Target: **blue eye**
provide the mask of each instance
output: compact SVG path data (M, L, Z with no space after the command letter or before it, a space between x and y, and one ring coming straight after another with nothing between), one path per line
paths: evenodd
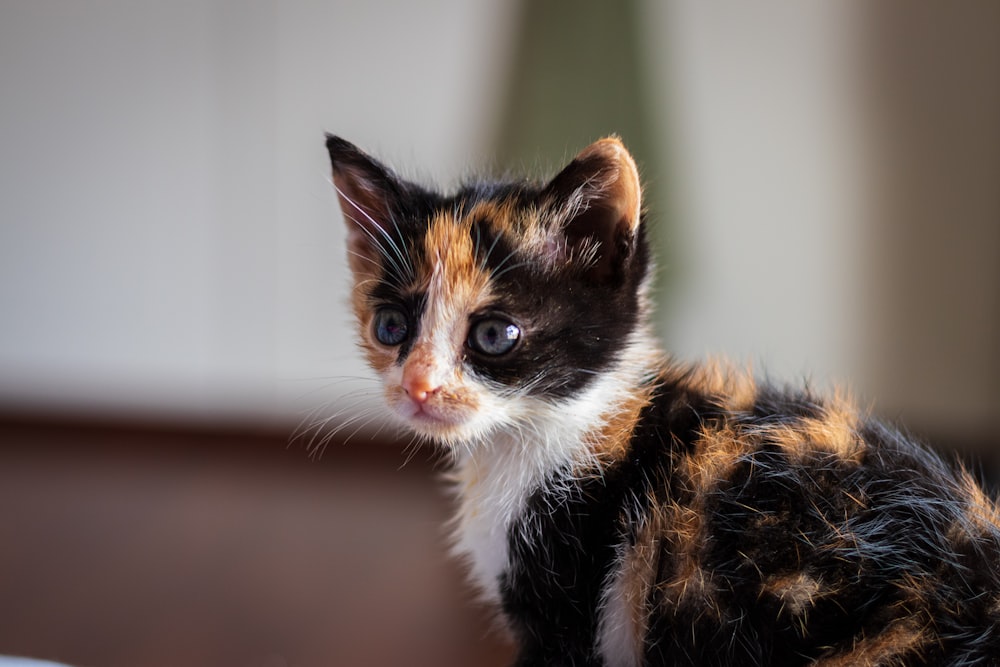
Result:
M485 355L496 356L509 352L515 345L520 338L521 332L518 326L505 319L497 318L487 318L474 323L469 331L468 344L472 349Z
M375 338L385 346L397 346L404 342L409 336L409 327L407 317L400 309L393 307L383 307L376 312L373 325Z

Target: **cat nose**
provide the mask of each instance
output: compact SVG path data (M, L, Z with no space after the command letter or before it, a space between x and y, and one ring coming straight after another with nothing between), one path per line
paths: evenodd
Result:
M440 389L432 383L428 377L421 375L410 375L404 374L402 386L412 401L422 404L426 402Z

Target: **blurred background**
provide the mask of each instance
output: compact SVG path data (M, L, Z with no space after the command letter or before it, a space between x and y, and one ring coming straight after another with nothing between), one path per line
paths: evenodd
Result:
M846 385L876 412L931 440L980 460L987 478L1000 472L1000 5L994 3L678 0L496 2L467 0L337 2L332 0L3 0L0 14L0 650L96 667L135 665L504 665L510 652L445 556L447 501L435 482L440 463L389 434L348 436L378 412L378 390L354 350L340 216L329 179L322 132L339 133L419 182L450 188L473 176L514 170L549 176L589 141L619 133L640 160L660 260L658 325L668 349L681 358L729 355L778 382ZM330 437L318 460L308 450Z

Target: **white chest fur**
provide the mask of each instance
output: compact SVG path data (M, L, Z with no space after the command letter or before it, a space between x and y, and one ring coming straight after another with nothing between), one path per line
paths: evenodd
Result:
M490 602L500 602L500 577L508 566L508 533L532 493L539 488L553 471L572 463L583 449L581 436L577 434L575 441L549 442L548 456L541 455L536 444L508 435L503 435L463 457L458 466L455 482L459 505L455 521L454 551L469 563L471 578Z
M531 495L554 474L561 470L587 468L595 465L591 440L604 422L629 395L628 388L635 385L616 373L608 373L571 400L556 403L530 398L515 399L506 407L515 427L498 431L494 436L472 446L460 455L454 479L459 508L455 518L454 551L468 561L472 578L489 601L499 602L499 579L508 566L508 534Z
M588 430L570 420L567 428L564 414L560 422L564 429L547 434L533 433L536 439L505 435L465 456L460 461L454 477L459 506L455 520L454 551L469 564L471 578L487 601L496 604L501 601L500 579L510 565L508 548L510 531L532 494L558 470L586 462ZM602 596L600 625L596 648L604 657L608 665L628 667L639 664L641 656L635 629L632 625L633 617L620 583L613 576Z
M573 398L556 403L527 398L513 399L503 406L509 428L499 427L493 435L471 445L460 454L453 479L458 502L458 510L454 520L454 552L468 563L472 579L488 601L499 603L501 578L510 565L508 547L510 533L533 493L560 471L582 470L591 475L599 464L595 457L594 438L599 436L607 420L619 412L635 398L635 389L652 376L659 363L658 350L643 333L635 334L624 352L617 368L602 375L585 390ZM613 576L608 582L600 603L599 636L594 647L610 665L630 666L639 663L641 655L631 612L621 583Z

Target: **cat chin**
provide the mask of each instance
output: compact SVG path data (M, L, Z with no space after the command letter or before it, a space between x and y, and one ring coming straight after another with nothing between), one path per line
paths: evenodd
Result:
M485 420L475 415L469 418L461 419L449 419L436 417L424 414L402 416L396 414L404 427L429 442L447 449L459 449L469 452L488 439L489 435L495 432L496 427L491 420Z
M394 417L403 427L424 439L440 445L451 447L470 444L481 439L490 428L492 420L485 417L487 413L480 409L472 409L467 405L478 402L468 401L466 405L443 404L433 401L423 404L419 404L409 399L401 389L390 385L390 389L386 392L386 401Z
M450 415L446 416L438 415L423 410L414 410L412 406L405 404L394 407L397 418L405 428L432 442L446 446L453 446L475 440L480 430L473 425L471 420Z
M418 435L435 444L447 448L452 448L472 443L479 440L478 430L473 428L466 424L454 424L424 420L418 421L413 419L405 420L405 426Z

